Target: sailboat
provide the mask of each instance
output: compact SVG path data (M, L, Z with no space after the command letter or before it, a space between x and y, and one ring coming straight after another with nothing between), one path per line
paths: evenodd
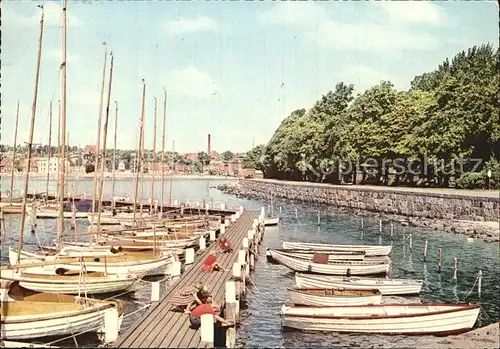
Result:
M108 313L118 312L118 328L120 328L123 317L124 309L123 303L119 301L106 301L60 294L44 293L29 290L21 286L16 282L0 280L0 288L1 302L0 309L1 317L2 339L11 339L22 340L52 336L60 336L88 331L89 332L104 332L104 320Z
M273 200L273 196L271 191L271 206L270 204L271 209L270 216L265 218L264 221L264 225L267 226L275 226L279 224L279 216L274 216Z
M58 336L82 332L103 331L105 318L112 313L117 314L119 329L124 310L123 303L115 301L104 301L66 295L40 292L29 290L19 285L19 281L5 280L0 280L0 290L1 302L0 306L1 320L1 333L2 339L28 339L49 336ZM40 35L38 45L37 65L33 103L30 127L29 144L33 144L33 134L35 121L43 32L43 25L44 21L43 6L39 6L42 10L40 25ZM29 180L29 165L32 153L32 147L28 146L28 170L25 175L23 200L19 241L19 250L22 250L26 207L27 191ZM64 0L62 20L63 24L63 95L64 115L66 98L65 90L66 70L66 56L67 0ZM2 267L0 278L4 276L4 272L15 268L11 267ZM61 178L64 187L64 164ZM62 205L59 211L62 215ZM61 201L64 195L60 195Z

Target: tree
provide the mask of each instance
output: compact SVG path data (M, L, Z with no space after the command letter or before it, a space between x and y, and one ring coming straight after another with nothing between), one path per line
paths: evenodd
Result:
M200 165L201 166L197 166L197 169L200 171L198 172L203 172L205 166L206 166L210 163L210 159L208 154L205 152L202 151L198 153L198 161Z
M500 82L500 52L489 44L472 47L443 62L435 71L425 73L414 78L409 91L397 91L389 81L383 81L354 97L354 86L340 82L323 96L309 109L296 110L283 120L267 144L252 149L245 155L245 166L262 169L267 178L329 182L333 183L356 182L358 170L362 173L361 183L408 185L429 185L448 186L452 178L456 179L471 171L484 171L486 164L498 163L500 144L500 103L498 98ZM479 185L485 176L478 174L459 181L462 187ZM476 169L471 158L480 160L480 164ZM393 174L394 182L390 182L389 174Z
M89 163L89 165L88 163L85 167L85 173L93 173L95 171L95 167L94 165Z
M234 155L231 151L228 150L224 152L220 155L223 160L226 161L231 161L229 160L233 159Z

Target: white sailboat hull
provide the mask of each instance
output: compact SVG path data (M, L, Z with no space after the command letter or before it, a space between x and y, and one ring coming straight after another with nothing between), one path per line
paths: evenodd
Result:
M312 261L291 257L276 251L270 250L271 255L276 261L294 271L301 272L307 272L330 275L346 275L349 268L351 275L365 275L387 273L390 267L390 264L367 265L345 264L327 264L313 263Z
M295 273L296 282L296 286L300 288L334 288L357 289L367 290L376 289L383 295L404 295L419 294L423 284L423 280L390 279L376 278L370 278L342 277L326 275L320 275Z
M282 307L282 322L284 327L308 331L323 331L365 333L392 334L449 334L469 330L475 325L481 307L477 306L446 304L438 305L431 304L422 305L413 304L409 305L383 305L361 306L331 307Z
M2 317L1 336L6 339L14 339L21 340L51 336L60 336L87 331L94 329L93 332L103 332L104 320L107 312L116 311L112 308L106 308L102 307L88 310L87 312L70 312L52 313L38 317L28 316L8 316Z
M47 279L42 277L45 273L43 267L39 268L40 273L36 273L36 268L31 268L32 275L27 276L22 273L18 273L11 270L1 270L0 277L5 280L19 281L19 285L24 288L39 292L52 293L75 294L85 293L92 294L98 294L115 292L127 290L133 286L138 280L131 275L111 275L99 277L86 277L81 280L77 278L68 278L60 277ZM39 274L38 276L32 274Z
M365 252L365 256L387 256L391 252L392 246L388 245L388 246L359 245L348 245L330 244L308 243L297 242L283 241L282 243L283 249L288 249L311 250L320 252L323 251L352 251Z
M376 294L368 295L358 295L360 296L347 295L331 296L311 294L294 289L290 289L289 292L289 299L292 304L301 305L314 306L318 307L331 306L365 305L374 304L381 304L382 296L378 291Z
M36 212L36 217L39 218L59 218L59 211L55 210L51 210L37 209ZM75 218L78 219L83 219L87 218L88 214L87 212L75 212ZM73 213L71 212L64 211L63 213L64 217L65 218L69 219L73 217Z

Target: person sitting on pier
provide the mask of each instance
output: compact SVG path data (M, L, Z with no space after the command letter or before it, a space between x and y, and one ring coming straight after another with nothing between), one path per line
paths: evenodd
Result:
M229 240L224 237L221 237L217 245L222 251L224 253L228 253L233 252L233 249Z
M201 315L212 314L214 317L214 319L218 320L222 325L231 326L232 322L225 319L219 316L220 308L217 303L213 301L211 297L207 299L207 303L199 305L194 309L190 312L189 317L191 328L195 329L199 329L201 326Z
M221 267L217 261L217 252L213 252L209 254L205 260L201 269L202 272L209 272L223 270L227 270Z

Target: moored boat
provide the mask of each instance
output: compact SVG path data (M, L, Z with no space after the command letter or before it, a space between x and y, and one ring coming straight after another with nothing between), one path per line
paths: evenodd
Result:
M299 242L283 241L282 243L283 249L294 249L311 250L319 252L324 250L331 251L352 251L365 252L365 256L387 256L391 252L392 246L360 245L331 244L311 243Z
M390 267L390 263L370 264L359 264L361 263L354 264L356 261L348 263L342 263L346 261L340 261L337 263L316 263L310 260L290 256L281 252L270 250L271 255L274 260L294 271L303 272L332 275L366 275L387 273Z
M375 304L381 304L382 296L378 290L359 290L353 289L351 290L338 288L336 289L304 288L293 288L289 290L289 299L292 304L298 305L315 306L319 307L326 306L364 305Z
M282 306L281 313L283 326L299 330L362 333L421 335L426 334L444 335L463 332L469 330L474 326L480 311L480 305L460 304L387 304L381 305L344 306L326 307L292 307Z
M59 294L41 293L25 289L16 282L8 282L2 281L0 290L2 294L1 309L1 331L2 339L12 339L21 340L37 338L48 336L60 336L83 332L103 332L107 313L118 312L118 328L120 328L124 310L123 302L117 301L105 301Z
M394 279L358 277L348 277L297 273L295 275L297 287L327 288L361 289L365 290L378 289L382 295L404 295L419 294L423 284L423 280L399 279Z
M267 226L275 226L279 224L279 217L269 217L264 219L264 225Z

